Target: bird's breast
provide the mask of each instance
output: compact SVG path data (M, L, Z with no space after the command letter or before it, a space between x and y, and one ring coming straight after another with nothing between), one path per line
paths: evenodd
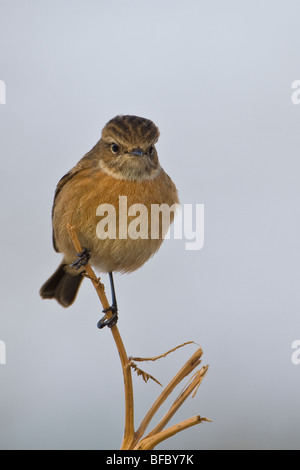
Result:
M70 222L75 228L82 246L91 250L92 257L91 262L103 272L116 271L128 272L138 268L148 260L159 248L163 240L163 229L161 216L154 218L152 208L164 204L170 207L178 202L177 191L175 185L166 173L162 170L155 179L143 181L129 181L118 179L101 171L88 169L74 175L68 183L62 188L55 205L53 219L54 234L59 251L65 253L66 258L74 257L74 249L69 241L66 226ZM174 214L171 210L168 226L172 221Z

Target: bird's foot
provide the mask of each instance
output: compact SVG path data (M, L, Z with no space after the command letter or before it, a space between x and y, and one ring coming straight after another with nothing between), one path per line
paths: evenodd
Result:
M91 257L90 250L86 248L84 248L81 253L76 253L78 258L78 260L72 264L71 263L71 267L73 267L77 270L87 265L90 260Z
M105 314L100 320L97 325L98 328L101 329L107 326L110 328L112 328L117 323L118 319L118 309L116 305L112 305L112 306L103 310L103 314L104 312ZM108 313L109 311L112 313L112 317L108 319L106 315L107 311Z

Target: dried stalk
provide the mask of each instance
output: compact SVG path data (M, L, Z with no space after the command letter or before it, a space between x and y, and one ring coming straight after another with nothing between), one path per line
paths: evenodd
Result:
M177 350L178 349L183 347L189 344L195 344L195 342L193 341L188 341L190 342L186 342L174 348L173 348L165 353L158 356L150 357L146 358L136 357L130 357L129 359L136 362L142 362L153 361L153 362L159 359L164 358L171 353Z
M205 421L210 421L205 418L201 418L200 416L195 416L170 427L165 430L158 433L152 436L142 439L134 448L134 450L151 450L161 442L171 437L181 431L195 425Z
M130 445L134 438L134 410L133 389L131 371L130 362L118 329L117 324L110 328L118 350L121 362L123 373L125 393L125 429L122 447ZM89 262L85 267L85 271L91 280L96 290L102 305L104 309L109 308L109 303L105 293L104 286L96 276ZM78 238L74 227L68 224L67 228L75 249L78 254L83 250ZM112 317L112 312L107 311L106 315L108 319Z
M164 389L145 416L138 430L135 433L134 426L134 406L133 389L131 371L132 367L146 382L150 378L159 383L156 379L137 367L132 361L154 361L167 355L181 347L194 342L190 341L175 348L160 356L143 359L141 358L128 358L125 348L116 324L111 329L112 334L119 353L123 372L125 395L125 430L121 450L149 450L154 448L157 444L181 431L204 421L209 421L208 419L198 416L188 419L168 428L163 430L166 425L178 409L192 392L196 392L199 386L207 372L208 366L202 367L202 369L196 373L174 402L170 409L157 425L146 437L142 438L150 422L158 410L178 384L188 375L201 363L200 359L203 353L201 348L198 349ZM97 278L89 262L85 267L85 276L89 278L93 284L104 309L109 309L109 303L105 293L105 289L99 278ZM68 224L67 228L75 249L78 254L82 251L82 247L76 234L75 227ZM109 320L112 316L112 312L108 311L106 315Z
M201 348L199 348L170 382L159 396L145 416L139 428L136 433L136 440L135 444L144 435L145 431L149 424L152 419L158 410L172 392L177 385L199 365L201 361L200 358L202 356L203 352Z
M176 412L182 405L187 398L194 392L195 393L198 389L200 385L208 370L208 366L205 366L199 371L195 373L190 382L184 389L176 399L170 409L157 425L146 437L146 439L162 431L173 416Z
M138 376L142 376L143 380L147 383L149 379L153 380L155 382L159 385L162 386L162 385L156 378L144 371L139 368L131 361L130 360L130 365L132 369L136 372Z

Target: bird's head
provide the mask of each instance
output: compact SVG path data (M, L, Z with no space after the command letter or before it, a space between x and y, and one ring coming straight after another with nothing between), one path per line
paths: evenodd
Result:
M160 167L157 153L155 145L159 137L159 130L151 120L140 117L128 115L121 115L115 117L107 123L102 132L102 136L99 142L100 163L102 170L119 179L135 181L151 180L159 173Z

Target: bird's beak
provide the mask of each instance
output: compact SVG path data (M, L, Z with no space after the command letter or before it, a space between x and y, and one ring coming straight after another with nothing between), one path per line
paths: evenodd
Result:
M134 148L130 153L130 155L141 156L142 156L144 152L139 148Z

